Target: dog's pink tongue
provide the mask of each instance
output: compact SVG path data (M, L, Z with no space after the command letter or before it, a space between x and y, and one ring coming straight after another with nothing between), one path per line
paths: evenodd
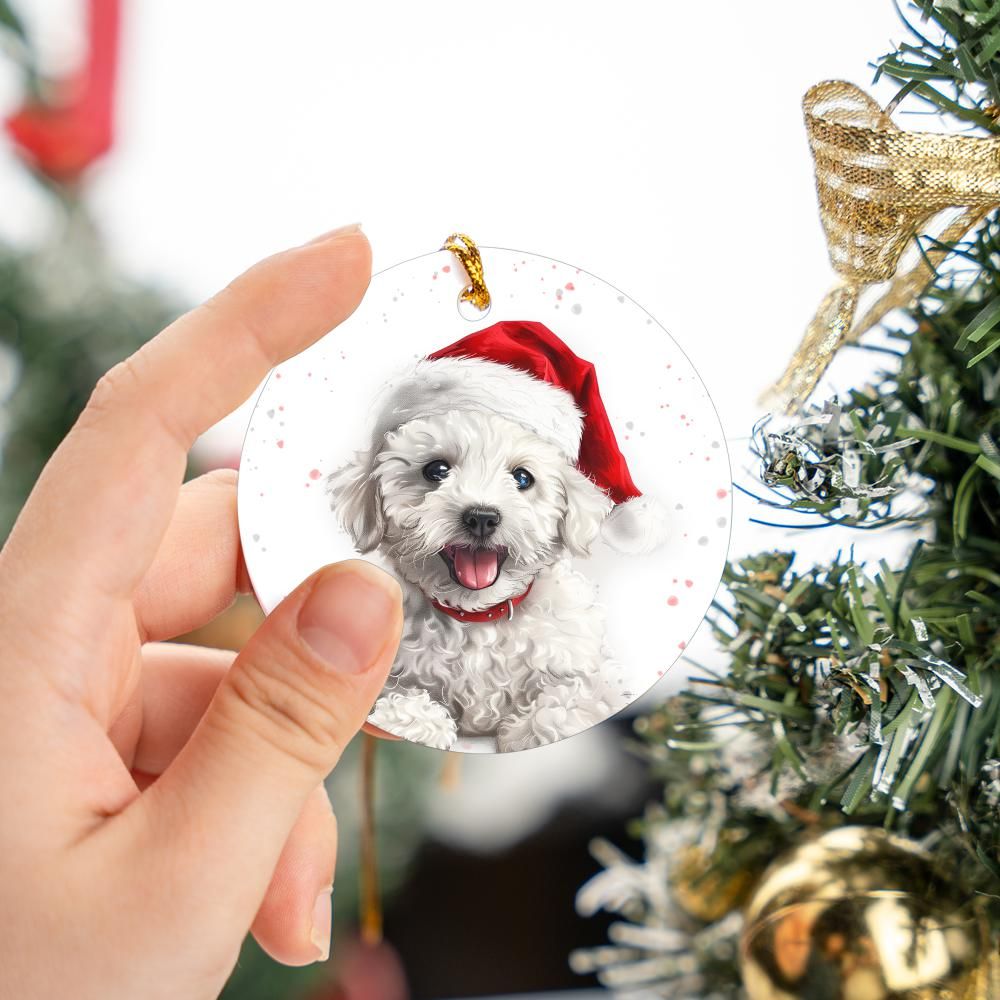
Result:
M499 558L496 550L477 549L462 546L454 548L453 557L455 574L461 585L469 589L478 590L491 586L496 580L499 572Z

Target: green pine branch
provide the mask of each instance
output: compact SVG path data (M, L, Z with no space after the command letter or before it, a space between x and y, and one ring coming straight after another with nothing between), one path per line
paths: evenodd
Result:
M894 1L909 38L876 62L875 80L884 75L901 82L899 101L912 95L944 115L964 123L993 132L1000 131L1000 8L996 3L979 0L916 0L902 7Z

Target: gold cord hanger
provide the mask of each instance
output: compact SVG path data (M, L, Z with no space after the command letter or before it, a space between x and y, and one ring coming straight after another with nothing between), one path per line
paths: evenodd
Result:
M452 251L460 261L468 276L470 283L460 294L460 299L471 303L481 311L487 310L491 302L491 296L485 282L484 270L480 252L474 241L468 235L454 232L443 244L442 249Z

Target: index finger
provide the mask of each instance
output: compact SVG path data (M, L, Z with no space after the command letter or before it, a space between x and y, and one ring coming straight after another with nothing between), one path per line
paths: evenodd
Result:
M203 305L182 317L102 378L83 414L43 471L3 554L32 569L27 606L45 609L51 617L53 593L67 589L67 577L104 595L130 596L153 557L173 510L188 451L197 436L245 400L273 366L305 349L355 311L370 281L370 246L358 226L350 226L260 262Z

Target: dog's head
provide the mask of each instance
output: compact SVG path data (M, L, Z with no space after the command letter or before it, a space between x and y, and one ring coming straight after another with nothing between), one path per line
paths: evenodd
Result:
M606 493L578 471L556 447L518 423L492 413L463 410L414 418L388 433L371 451L362 452L328 479L333 507L361 552L378 549L392 560L399 574L438 601L467 610L488 606L522 593L538 571L564 554L586 555L613 503Z

